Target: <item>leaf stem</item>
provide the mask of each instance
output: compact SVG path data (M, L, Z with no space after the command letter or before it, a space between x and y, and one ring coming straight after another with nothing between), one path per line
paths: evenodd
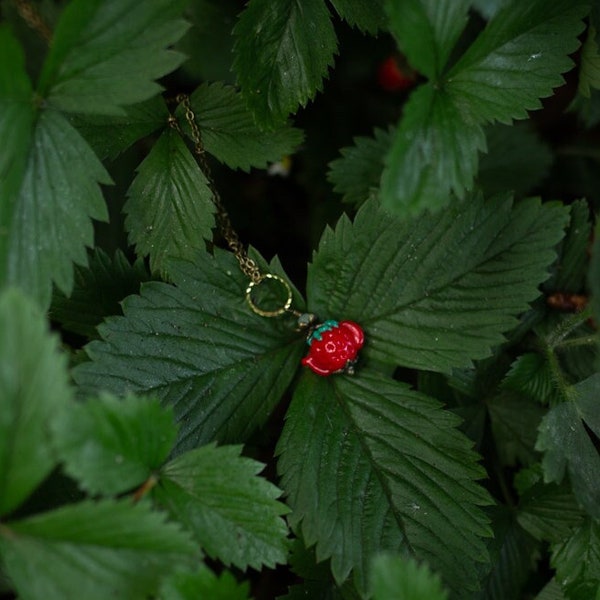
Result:
M565 338L588 320L591 316L591 309L588 307L583 310L572 315L560 323L545 339L548 346L552 350L556 348L560 345L564 345Z
M600 337L597 333L592 335L582 336L580 337L568 339L555 344L554 348L558 350L568 348L578 347L590 345L597 345L600 341Z

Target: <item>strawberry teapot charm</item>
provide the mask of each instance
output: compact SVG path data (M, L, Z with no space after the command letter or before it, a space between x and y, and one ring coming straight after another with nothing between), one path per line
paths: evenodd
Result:
M351 321L343 321L327 320L313 329L307 339L309 347L309 352L302 360L302 364L309 367L315 373L322 376L326 376L336 373L353 373L358 354L364 343L364 332L359 325Z

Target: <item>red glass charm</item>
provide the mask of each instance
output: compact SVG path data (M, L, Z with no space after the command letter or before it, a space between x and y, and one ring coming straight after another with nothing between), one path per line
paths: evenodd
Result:
M309 367L313 372L323 376L341 372L352 373L358 354L364 343L364 332L359 325L351 321L340 321L328 320L314 329L307 341L310 348L308 355L302 359L302 364Z

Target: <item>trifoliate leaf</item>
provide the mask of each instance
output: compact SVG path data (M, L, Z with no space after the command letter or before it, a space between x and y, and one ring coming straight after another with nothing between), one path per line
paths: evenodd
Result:
M491 195L508 190L514 191L517 195L522 196L529 192L545 178L549 171L553 158L549 148L529 127L497 124L485 128L488 151L481 156L477 178L480 186L486 195Z
M233 565L242 569L249 567L259 569L263 566L273 567L278 563L285 563L288 549L286 522L280 517L288 512L287 506L276 500L282 492L272 484L258 475L265 465L251 459L240 456L241 446L227 446L217 447L211 444L188 452L174 459L161 470L159 485L154 489L154 497L159 504L169 511L173 519L182 521L207 554L228 566Z
M227 571L223 571L217 576L206 565L201 565L200 569L194 572L190 571L177 571L164 580L158 596L159 600L196 600L200 599L221 600L250 600L248 583L238 583L233 575Z
M369 198L376 197L384 165L384 160L393 140L393 129L385 130L375 128L373 137L354 137L354 146L346 147L340 150L341 157L336 159L329 164L328 180L334 185L334 191L343 194L343 201L359 206Z
M454 0L450 2L440 2L436 0L387 0L386 5L390 29L396 39L401 50L413 68L430 79L437 79L443 71L456 42L466 25L471 0Z
M560 485L552 483L544 483L540 481L522 493L517 516L518 522L527 532L538 540L556 543L568 538L575 529L582 524L584 513L578 506L575 498L566 480Z
M392 216L372 201L364 205L352 223L344 216L334 230L326 230L309 268L307 288L310 311L322 317L354 320L364 328L367 342L363 354L367 359L433 371L449 372L451 368L469 365L471 360L489 356L490 347L502 342L502 333L517 325L516 316L527 309L527 303L540 294L536 286L547 277L547 269L555 256L553 246L560 240L568 212L556 203L542 205L534 198L513 206L509 199L495 198L487 202L476 196L441 213L403 221Z
M556 570L556 577L561 584L566 596L570 600L597 600L600 587L600 525L594 519L588 519L573 535L570 539L561 544L554 547L551 559L551 564Z
M185 58L168 48L184 34L188 26L180 17L185 3L181 0L148 0L144 2L133 0L75 0L64 10L54 35L52 45L41 75L38 90L55 107L67 112L101 114L123 114L123 106L144 101L157 94L162 89L154 80L172 72Z
M157 96L147 101L129 106L123 109L124 115L110 115L76 114L70 115L70 121L80 132L101 159L113 160L137 141L166 126L168 118L168 110L162 97Z
M523 588L535 566L535 558L538 544L519 524L512 509L502 506L492 510L494 535L488 546L492 561L492 569L483 583L483 590L474 596L474 600L502 600L522 597Z
M414 92L405 107L403 116L395 133L390 150L385 160L385 168L382 175L380 197L383 205L405 216L419 213L426 209L435 210L449 204L451 192L462 198L470 188L478 166L478 153L486 148L485 136L482 127L465 113L457 102L443 90L437 90L429 83Z
M557 0L549 3L545 0L533 0L526 2L513 1L497 13L487 26L447 75L447 89L452 98L464 106L468 114L480 121L497 121L508 123L515 119L527 118L527 111L542 107L539 99L551 95L553 89L563 83L562 73L572 68L573 62L569 57L579 46L578 36L584 28L582 20L588 10L588 0Z
M204 149L231 168L249 171L251 167L264 168L268 163L279 160L283 156L294 152L303 139L302 131L283 124L269 131L260 130L255 123L252 114L244 103L239 93L232 87L218 83L201 85L190 97L190 101L200 133ZM185 131L189 133L189 125L183 117L183 111L179 110L180 124Z
M174 524L166 522L164 514L151 510L147 504L133 504L128 499L120 501L85 502L67 506L17 522L4 523L0 530L0 552L4 567L20 597L26 599L47 598L103 600L113 597L142 600L156 592L163 577L179 566L191 563L197 553L188 536Z
M534 449L537 436L537 429L545 412L539 404L518 394L507 392L503 392L495 395L486 402L497 452L500 459L504 465L516 466L518 462L525 465L531 464L537 460L538 456Z
M128 199L124 207L127 216L125 222L131 242L135 244L138 254L150 257L150 266L153 271L166 272L168 258L190 259L197 251L205 248L205 240L212 238L215 208L208 182L195 159L177 132L169 127L163 133L148 155L138 168L136 177L128 190Z
M368 587L366 567L372 558L381 551L412 553L417 560L425 560L460 597L477 588L477 565L488 560L482 537L490 535L486 517L479 507L490 502L489 495L474 481L484 476L470 442L457 428L459 420L436 401L410 389L405 385L363 368L353 377L323 378L308 372L303 375L295 392L277 450L280 455L278 467L292 512L289 519L294 528L299 528L308 546L316 543L316 556L319 561L331 557L332 576L341 584L353 570L358 589L363 591Z
M419 564L412 558L390 555L378 555L372 562L372 591L374 600L448 600L448 593L443 588L440 578L429 569L426 564Z
M340 17L353 27L357 27L360 31L376 35L378 31L386 27L387 23L384 7L385 0L369 0L369 3L362 0L329 0Z
M123 302L124 316L110 319L99 328L104 341L93 342L85 348L93 361L79 366L73 374L87 395L91 395L103 389L122 395L129 391L157 395L165 404L173 406L176 419L181 424L176 451L181 452L212 440L240 442L265 422L292 379L305 346L302 336L294 331L294 319L266 319L253 313L244 300L247 281L240 271L236 259L229 253L217 250L214 258L204 252L198 253L193 262L177 262L169 265L169 272L176 285L149 283L144 285L140 296L131 296ZM293 306L302 310L302 299L295 293ZM282 271L273 267L273 271L285 276Z
M600 456L586 430L586 425L596 436L600 436L600 421L596 405L597 399L600 392L600 375L596 374L574 386L572 399L553 408L544 418L540 427L536 449L545 453L543 461L545 480L560 483L567 470L577 500L591 516L598 518L600 514L600 482L596 475L600 469Z
M591 88L600 89L600 54L597 39L597 32L595 26L590 26L588 30L586 40L583 46L581 54L581 64L580 68L578 92L586 98L591 98Z
M106 207L98 183L111 183L110 177L85 141L60 113L46 109L38 117L29 146L27 163L18 183L7 197L2 198L2 204L8 209L1 214L0 228L7 232L0 247L0 282L17 285L30 294L45 308L50 302L52 281L67 295L74 284L72 262L86 265L87 257L85 247L93 244L93 228L91 218L103 220L107 217Z
M139 259L132 265L119 249L111 259L101 248L95 248L91 253L88 267L75 267L73 291L69 297L57 291L54 296L49 313L51 320L58 322L64 330L91 338L97 337L97 326L105 317L121 314L120 302L127 296L139 292L140 284L150 278L143 261Z
M18 291L9 289L0 294L0 466L0 515L5 515L19 506L53 469L57 461L50 444L50 423L59 416L72 394L68 382L66 357L59 353L57 340L49 334L43 316L28 298Z
M537 353L525 353L517 358L512 364L501 385L503 389L510 390L537 402L541 404L554 404L559 398L552 370L545 357Z
M250 0L235 26L234 67L245 98L259 123L269 126L275 125L312 99L321 88L323 79L332 65L337 46L337 40L326 4L323 0L303 0L301 4L294 0L282 0L276 3L271 0Z
M116 495L130 490L142 484L167 458L176 438L177 430L174 425L172 411L163 409L157 400L128 396L121 400L107 394L82 403L74 404L54 426L55 444L66 473L78 481L81 488L93 495Z

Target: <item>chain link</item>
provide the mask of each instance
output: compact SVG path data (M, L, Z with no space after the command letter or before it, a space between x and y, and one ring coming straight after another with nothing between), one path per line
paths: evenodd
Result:
M34 31L48 44L50 44L52 36L52 31L42 18L37 9L32 3L27 0L14 0L15 6L20 16L27 24Z
M207 179L211 190L215 207L218 227L228 246L235 256L243 273L255 284L260 284L264 277L255 261L248 256L244 247L232 225L231 221L212 178L210 168L207 162L199 128L189 98L186 94L179 94L175 99L183 108L186 121L190 127L191 137L194 144L194 152ZM170 125L181 133L176 117L172 117L168 120Z

